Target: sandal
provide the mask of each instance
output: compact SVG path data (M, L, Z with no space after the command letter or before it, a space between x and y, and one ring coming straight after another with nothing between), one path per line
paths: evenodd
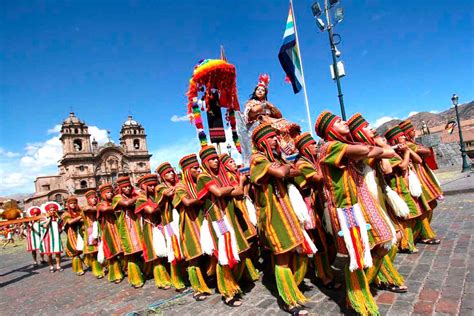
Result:
M144 285L144 283L140 283L142 284L134 285L132 286L133 288L138 289L143 287Z
M118 279L113 282L116 284L118 284L122 282L123 278L119 279Z
M234 296L234 297L228 300L223 298L224 303L229 306L232 307L240 307L242 305L242 301L236 296Z
M430 245L436 245L440 244L441 240L433 238L434 239L428 239L420 240L420 243Z
M406 293L408 290L409 289L405 286L389 285L385 288L389 291L396 293Z
M55 271L54 267L50 267L49 270L50 273L54 273L56 270Z
M38 266L38 263L36 262L35 262L31 265L35 268L39 267Z
M58 270L56 271L63 272L64 270L64 268L60 267L56 269Z
M83 270L82 272L78 272L77 275L79 276L83 276L85 273Z
M307 310L300 306L295 306L290 308L288 305L285 305L284 308L284 310L294 316L298 316L307 315L310 313Z
M205 301L203 300L207 299L207 295L204 293L196 293L193 295L193 299L195 299L197 301Z

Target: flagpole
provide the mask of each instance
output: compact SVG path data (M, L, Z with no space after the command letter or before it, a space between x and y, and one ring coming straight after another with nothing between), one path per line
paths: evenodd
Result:
M290 0L290 4L293 17L295 33L296 43L298 48L298 52L300 56L301 71L303 82L303 88L305 100L309 130L312 136L314 137L312 123L309 106L306 88L303 66L303 65L300 48L297 29L296 18L294 11L293 4L292 0Z

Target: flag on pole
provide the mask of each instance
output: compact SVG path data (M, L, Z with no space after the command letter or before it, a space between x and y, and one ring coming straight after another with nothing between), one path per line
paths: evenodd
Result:
M446 129L448 133L451 134L453 133L455 128L457 125L456 120L454 119L450 119L447 123L445 127L445 131Z
M278 56L281 65L292 85L295 94L301 91L303 83L302 69L301 64L301 59L298 44L296 38L296 27L294 21L293 7L290 2L289 14L287 19L286 28L283 37L283 43L280 49Z

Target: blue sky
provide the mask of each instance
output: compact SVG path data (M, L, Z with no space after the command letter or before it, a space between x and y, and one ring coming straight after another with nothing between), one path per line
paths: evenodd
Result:
M125 1L2 1L0 13L0 112L2 119L0 126L0 195L22 192L33 192L34 176L56 173L57 158L60 154L57 127L68 115L71 109L88 124L99 140L106 141L105 130L110 130L112 138L117 144L121 124L130 114L144 126L148 135L148 147L153 154L152 167L165 160L177 161L179 155L198 148L194 127L185 121L171 121L172 116L181 117L186 114L186 91L193 67L201 58L218 58L220 44L224 45L228 60L236 66L239 97L242 108L256 83L259 73L268 72L271 78L269 100L279 107L285 116L307 128L303 94L294 95L290 85L284 82L284 75L277 58L288 13L288 1L267 0L263 1ZM342 83L347 115L360 111L372 124L384 117L405 117L412 111L440 111L449 108L451 93L458 93L461 103L474 100L473 67L473 1L436 1L341 1L345 11L345 20L335 28L343 39L339 47L347 74ZM325 109L339 113L336 87L329 74L330 55L327 34L317 31L310 9L311 1L294 0L294 4L312 119Z

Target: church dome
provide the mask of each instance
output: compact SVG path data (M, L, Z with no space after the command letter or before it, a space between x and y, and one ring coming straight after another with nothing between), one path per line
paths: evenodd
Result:
M137 126L137 127L141 125L136 121L133 119L131 115L129 115L127 121L126 120L123 124L123 127L128 127Z
M74 112L70 112L69 117L65 119L64 124L79 124L81 123L79 119L76 117Z

